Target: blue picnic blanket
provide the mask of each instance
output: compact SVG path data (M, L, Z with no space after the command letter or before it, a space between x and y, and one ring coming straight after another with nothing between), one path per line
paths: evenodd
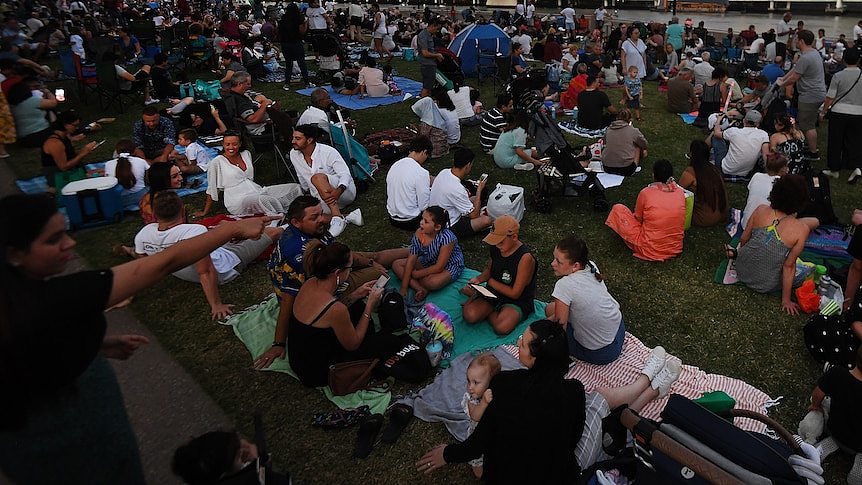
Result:
M369 97L361 98L357 95L344 95L335 93L330 85L323 86L329 93L333 102L344 108L352 110L359 110L397 103L404 100L404 95L408 93L415 97L421 93L422 86L420 82L407 78L395 76L394 79L398 87L402 90L402 94L375 98ZM316 88L307 88L297 91L298 94L309 96Z
M694 113L682 113L678 114L686 124L692 124L697 117L697 112L692 112Z
M38 194L48 192L48 185L45 176L39 176L29 179L19 179L15 181L16 185L23 193L30 194ZM199 179L202 184L193 189L183 188L176 190L176 193L182 197L189 195L206 191L207 187L207 173L202 173L187 177L189 183ZM97 162L83 166L89 176L101 176L104 172L105 162ZM124 207L124 211L138 211L139 207L136 203L128 206Z

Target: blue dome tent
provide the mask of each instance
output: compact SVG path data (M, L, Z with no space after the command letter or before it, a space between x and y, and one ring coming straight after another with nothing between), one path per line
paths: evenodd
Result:
M501 28L495 24L472 24L463 29L449 45L449 50L453 51L461 60L461 68L466 76L475 75L479 61L479 49L484 53L499 53L506 56L510 55L511 40ZM482 66L494 66L493 58L482 58Z

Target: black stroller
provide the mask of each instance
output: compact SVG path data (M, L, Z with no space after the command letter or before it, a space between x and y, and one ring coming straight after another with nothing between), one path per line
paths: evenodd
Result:
M602 212L608 210L609 204L605 195L605 190L595 173L585 170L576 154L577 150L570 145L555 121L549 115L544 103L543 89L547 83L546 70L530 71L509 83L504 90L512 95L516 108L530 113L531 117L528 132L535 140L537 151L549 161L537 170L538 185L533 194L533 205L538 212L549 213L552 209L551 196L581 196L589 194L593 201L593 209Z
M776 422L766 416L749 411L732 409L728 416L747 418L765 422L782 440L775 440L764 434L745 431L736 427L726 419L679 395L671 395L662 416L661 424L642 418L628 408L622 411L621 422L634 435L637 464L635 475L638 484L704 484L709 483L732 484L807 484L806 480L798 475L788 462L790 454L804 455L793 436Z
M465 76L462 69L460 60L455 53L447 48L441 47L436 47L435 52L443 55L443 60L437 62L437 69L457 86L463 86L465 81Z

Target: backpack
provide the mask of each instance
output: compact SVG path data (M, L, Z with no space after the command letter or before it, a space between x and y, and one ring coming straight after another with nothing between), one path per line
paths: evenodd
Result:
M433 367L425 349L408 336L404 336L402 347L386 360L378 367L378 371L386 377L393 377L397 380L413 383L419 383L426 379L433 372Z
M797 217L801 218L806 217L813 217L817 218L821 225L835 225L838 221L834 211L832 203L830 186L828 178L818 170L813 170L804 174L808 188L808 204L798 213Z
M407 328L408 322L403 296L397 291L388 291L382 298L378 308L378 316L380 321L382 333L390 333Z
M846 320L839 315L818 315L811 316L803 330L805 346L816 361L822 363L828 363L851 369L855 366L856 350L859 346L860 342L851 329Z

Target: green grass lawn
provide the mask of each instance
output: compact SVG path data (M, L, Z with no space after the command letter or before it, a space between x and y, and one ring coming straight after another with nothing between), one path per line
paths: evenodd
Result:
M538 297L547 301L556 279L549 267L554 243L565 236L576 233L587 241L593 258L601 267L610 290L622 307L628 330L649 346L662 345L685 362L709 372L741 378L774 397L784 396L780 406L771 409L771 415L792 431L805 413L808 397L821 370L804 349L802 334L805 317L789 317L780 310L779 300L738 286L714 285L712 277L723 256L722 245L728 238L722 227L689 229L681 256L663 264L636 260L621 240L604 224L605 214L594 213L589 199L555 199L553 213L545 215L529 211L522 222L521 239L536 249L540 264ZM286 375L251 370L252 358L230 329L208 320L208 306L199 287L171 277L136 297L132 310L236 422L242 432L250 433L253 410L264 411L276 464L304 483L409 483L420 479L411 464L432 445L452 441L441 425L414 422L395 446L379 445L368 459L359 462L351 459L356 429L326 432L310 426L312 413L333 408L319 391L308 389ZM636 123L651 144L645 170L606 192L610 202L633 206L639 190L651 181L651 163L658 158L670 159L678 176L688 163L684 156L691 140L704 135L664 110L666 100L653 83L645 84L643 122ZM368 193L360 195L355 206L363 208L364 227L351 226L340 239L356 250L375 250L407 244L408 236L388 225L385 207L385 172L379 172ZM96 268L124 262L109 251L114 243L129 243L141 225L137 215L130 215L120 224L74 233L80 255ZM221 288L223 300L240 308L256 303L272 291L264 265L254 265L230 285ZM416 122L408 102L354 112L359 135ZM535 174L499 170L479 148L477 127L462 129L462 142L478 154L474 175L488 171L491 186L499 182L524 186L529 193L535 186ZM92 140L109 139L87 162L109 159L116 138L130 136L132 124L142 108L135 106ZM848 222L851 209L862 206L859 192L842 180L833 183L833 197L838 218ZM39 174L39 152L12 147L9 162L21 178ZM253 88L281 101L286 109L303 110L309 98L281 90L281 85L256 84ZM111 114L113 109L100 110L92 95L87 103L79 100L67 82L67 105L78 109L86 122ZM478 237L461 243L469 267L481 268L488 253ZM474 481L467 465L454 465L436 473L433 481L445 483ZM827 466L827 483L844 482L850 461L833 456ZM271 154L257 165L258 183L279 183ZM728 187L733 207L745 207L746 186L738 184ZM419 79L417 63L393 62L402 75ZM426 164L432 175L451 164L451 155ZM486 108L494 105L494 88L488 84L480 87ZM191 211L203 207L202 194L185 199ZM825 131L821 129L820 150L825 154ZM610 92L612 101L619 99L618 91ZM570 138L575 145L586 141Z

